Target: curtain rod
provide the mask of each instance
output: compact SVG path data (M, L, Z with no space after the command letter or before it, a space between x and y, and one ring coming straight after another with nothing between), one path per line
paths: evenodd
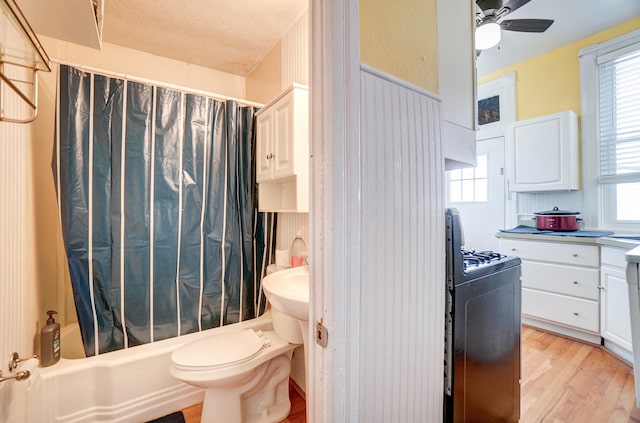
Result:
M62 60L53 58L50 61L59 65L64 65L71 66L83 71L100 74L106 76L118 78L125 80L164 87L187 93L201 95L223 101L235 101L240 104L248 106L263 107L264 104L236 98L187 87L146 78L119 72L105 70L93 67Z

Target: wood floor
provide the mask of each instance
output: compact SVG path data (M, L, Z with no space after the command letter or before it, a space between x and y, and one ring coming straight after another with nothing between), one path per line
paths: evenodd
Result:
M525 326L523 332L521 403L521 423L601 423L640 422L640 411L635 404L635 393L633 371L630 366L598 347L557 336ZM295 390L291 387L292 410L290 416L282 423L305 423L305 402ZM186 423L200 423L201 404L184 410Z
M569 423L640 422L640 411L635 405L635 393L633 372L632 368L599 347L563 338L530 328L524 327L523 333L521 404L521 423Z

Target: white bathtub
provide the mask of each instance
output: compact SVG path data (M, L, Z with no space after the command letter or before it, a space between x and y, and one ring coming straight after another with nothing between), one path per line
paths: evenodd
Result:
M86 357L82 341L81 334L78 322L75 322L62 327L60 333L60 341L61 357L68 359L78 359Z
M216 333L237 330L241 328L253 328L259 330L270 330L272 326L270 312L259 318L236 324L113 352L93 357L74 359L62 358L53 366L37 369L27 383L27 423L59 422L70 423L119 422L142 422L154 419L202 401L204 394L202 390L176 380L169 374L170 354L178 347L187 342ZM69 328L63 332L73 338L73 328ZM64 350L65 355L75 355Z

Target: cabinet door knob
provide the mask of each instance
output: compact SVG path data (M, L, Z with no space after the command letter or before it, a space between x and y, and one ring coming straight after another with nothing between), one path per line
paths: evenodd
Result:
M574 317L575 316L579 316L579 313L575 312L573 312Z
M574 280L573 283L574 285L578 285L578 281L576 280Z
M574 252L573 257L578 257L578 255L579 254L575 253Z
M511 251L516 251L516 248L511 248Z

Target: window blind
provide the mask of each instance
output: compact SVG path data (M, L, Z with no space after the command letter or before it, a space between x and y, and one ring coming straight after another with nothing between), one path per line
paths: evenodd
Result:
M599 171L599 182L604 183L619 183L640 181L640 42L621 51L613 52L599 58Z

